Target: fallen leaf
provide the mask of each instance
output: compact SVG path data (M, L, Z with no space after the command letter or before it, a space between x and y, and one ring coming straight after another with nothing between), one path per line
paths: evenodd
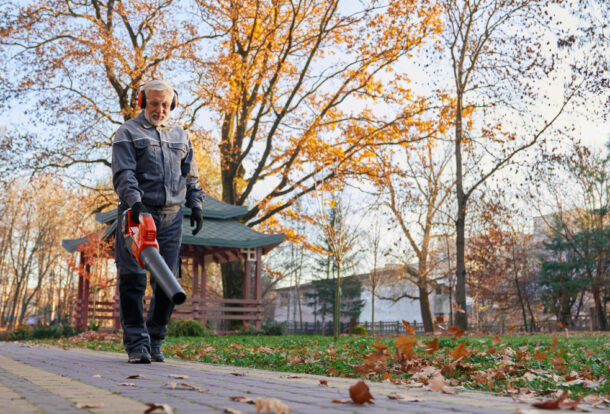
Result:
M436 319L437 322L440 323L444 323L444 317L442 316L437 316Z
M433 391L440 392L448 394L457 394L457 391L447 384L443 375L439 373L434 375L434 377L429 381L428 385L429 389Z
M426 353L431 354L439 350L438 344L439 338L436 338L426 343L427 344Z
M564 390L560 396L556 399L533 403L532 406L538 408L552 410L556 410L560 409L559 404L564 400L568 393L568 391Z
M352 403L352 400L350 399L342 399L344 400L338 399L334 399L330 402L335 403Z
M407 334L412 336L415 337L416 335L416 333L414 329L412 328L410 323L405 320L402 320L403 325Z
M233 396L229 398L233 401L235 401L245 403L247 403L254 404L254 400L250 398L243 396Z
M129 379L146 379L146 376L145 376L141 374L137 374L133 375L130 375L126 378Z
M358 404L362 404L367 403L373 404L373 401L374 397L370 394L368 386L363 382L365 381L360 380L349 388L349 393L350 397L354 403Z
M75 403L75 407L80 409L84 409L101 408L104 406L103 403Z
M186 388L200 392L205 393L205 392L209 392L209 388L201 388L190 384L184 383L180 383L179 385Z
M172 374L167 375L172 378L179 379L185 379L189 378L189 375Z
M99 374L95 374L91 376L94 378L99 378L103 377Z
M466 358L472 354L470 350L465 347L466 343L463 342L456 346L454 350L450 352L450 354L454 361L457 360L461 358Z
M403 396L395 394L389 394L388 397L389 399L396 400L404 402L416 402L421 401L421 400L415 397L405 396Z
M458 305L457 303L453 302L452 303L452 307L455 312L461 313L465 313L465 310Z
M254 401L256 412L259 413L263 411L268 414L272 413L279 414L290 414L290 407L289 407L279 400L275 398L255 398Z
M118 385L123 386L133 386L137 385L135 383L127 382L123 382Z
M372 347L376 349L378 351L382 351L387 350L388 346L380 343L379 339L377 336L375 339L375 344L372 345Z
M230 373L231 375L238 376L245 376L245 374L243 373L238 373L234 372L236 373Z
M156 412L161 409L164 414L173 414L174 412L172 408L167 404L146 403L147 408L143 413L143 414L147 414L151 413Z
M229 408L224 408L223 412L225 413L232 414L245 414L244 412L237 410Z
M557 339L556 335L552 335L552 351L556 351L558 343L558 337Z
M413 349L416 342L416 338L407 336L398 336L395 340L395 344L398 352L404 355L408 360L415 359L415 353Z
M501 343L501 338L497 335L492 338L492 345L495 346L500 345Z
M448 332L453 334L452 339L453 340L457 340L455 339L459 338L464 335L465 331L455 326L451 326L448 330Z
M540 351L538 351L534 354L533 359L537 361L541 361L541 362L546 360L546 355Z
M328 384L327 380L325 380L321 379L319 385L322 386L328 386Z

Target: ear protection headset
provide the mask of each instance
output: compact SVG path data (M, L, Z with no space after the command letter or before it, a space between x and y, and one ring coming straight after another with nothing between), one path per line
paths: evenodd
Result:
M140 88L137 95L137 103L140 108L143 109L146 107L146 95L144 91ZM173 91L173 96L172 101L170 107L170 111L176 108L178 104L178 94L174 88Z

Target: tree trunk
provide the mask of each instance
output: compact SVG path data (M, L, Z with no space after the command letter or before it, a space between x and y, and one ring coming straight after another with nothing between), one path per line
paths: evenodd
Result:
M456 235L456 299L457 305L465 312L456 312L455 319L456 326L464 330L468 330L468 324L466 300L466 280L465 257L465 226L467 197L464 192L463 185L462 157L461 144L463 137L462 115L463 95L458 84L457 95L456 122L455 129L456 180L457 206Z
M522 294L518 278L518 274L515 270L514 277L514 279L517 292L517 294L520 306L521 307L524 326L526 332L530 332L530 329L528 329L527 315L525 307L524 299Z
M375 337L375 294L376 288L375 290L375 285L373 284L371 300L371 335Z
M340 331L340 308L341 300L340 302L341 290L341 268L340 264L337 264L337 273L336 286L335 297L334 312L333 323L334 321L333 330L333 337L335 342L337 341Z
M602 304L601 291L600 286L596 283L594 283L593 288L593 293L595 308L595 313L596 317L595 318L596 323L595 330L607 330L607 323L606 318L604 312L604 308Z
M420 309L423 323L425 332L434 332L434 326L430 307L429 294L426 286L418 286L419 292L419 297Z

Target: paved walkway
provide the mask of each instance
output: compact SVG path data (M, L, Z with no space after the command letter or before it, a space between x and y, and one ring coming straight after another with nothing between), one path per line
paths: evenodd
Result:
M516 402L509 398L474 392L461 392L457 395L410 389L392 384L368 383L376 404L359 406L351 403L332 403L334 399L349 400L348 388L357 380L309 375L296 375L268 371L173 360L147 365L126 364L126 355L113 353L4 342L0 342L0 412L15 413L142 413L148 408L147 403L162 405L167 404L176 414L233 412L256 413L255 405L232 400L231 397L242 396L248 398L277 398L290 407L292 413L434 413L447 412L470 413L541 413L528 404ZM388 399L389 394L397 394L416 401ZM582 405L593 413L609 412ZM327 381L328 386L320 386L320 379Z

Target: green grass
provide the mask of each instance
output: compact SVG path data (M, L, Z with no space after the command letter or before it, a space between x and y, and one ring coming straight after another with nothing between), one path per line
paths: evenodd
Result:
M366 356L374 352L375 338L362 336L342 336L333 344L332 337L320 336L235 336L213 337L168 337L164 343L164 352L168 357L180 359L289 372L351 377L362 377L377 381L385 377L396 382L407 381L418 369L428 366L439 368L452 385L460 385L468 389L498 392L514 391L519 388L527 388L540 395L546 395L562 389L568 389L572 398L593 394L604 396L610 394L610 351L610 333L568 337L558 336L555 348L552 335L512 336L502 336L498 345L492 345L492 336L470 336L453 340L449 337L439 337L439 350L429 355L425 351L424 346L433 337L419 337L414 350L417 356L414 364L401 365L395 354L394 338L379 338L380 344L387 345L388 361L378 363L376 371L358 375L355 370L363 363ZM116 335L104 340L96 340L90 337L86 340L66 339L38 341L66 346L78 346L96 350L124 352L120 338ZM463 341L472 355L455 362L449 353Z

